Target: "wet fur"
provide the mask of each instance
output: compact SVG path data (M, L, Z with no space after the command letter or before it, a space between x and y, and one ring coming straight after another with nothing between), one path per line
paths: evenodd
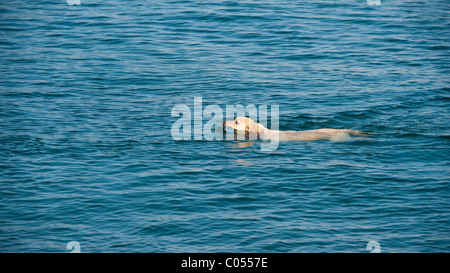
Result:
M348 139L352 136L357 136L366 137L368 135L359 131L350 129L328 129L330 128L302 131L278 131L269 129L247 117L238 117L233 121L223 121L224 129L232 128L236 133L245 133L246 137L250 135L257 136L258 139L267 140L273 138L277 138L284 141L294 140L301 141L324 140L340 141Z

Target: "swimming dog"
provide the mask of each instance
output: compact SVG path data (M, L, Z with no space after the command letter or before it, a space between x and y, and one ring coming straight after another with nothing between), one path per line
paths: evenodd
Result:
M223 122L224 130L231 132L244 133L250 135L257 136L258 139L264 140L277 139L281 141L286 141L293 140L300 141L323 140L331 140L335 141L344 140L350 138L350 135L363 136L368 136L368 135L359 131L350 129L321 129L302 131L285 131L271 130L247 117L238 117L233 121L227 121Z

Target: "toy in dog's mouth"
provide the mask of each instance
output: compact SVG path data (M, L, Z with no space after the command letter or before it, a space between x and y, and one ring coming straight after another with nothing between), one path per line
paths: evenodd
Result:
M230 127L228 127L227 130L228 133L234 133L234 129Z

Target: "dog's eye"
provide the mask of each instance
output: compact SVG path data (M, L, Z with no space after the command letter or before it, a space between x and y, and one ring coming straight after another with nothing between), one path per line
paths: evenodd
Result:
M236 124L239 125L239 120L236 120Z

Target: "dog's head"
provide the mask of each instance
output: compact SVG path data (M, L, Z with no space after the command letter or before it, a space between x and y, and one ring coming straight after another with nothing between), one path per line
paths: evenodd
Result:
M259 136L264 133L265 133L267 129L262 125L256 122L249 118L245 117L238 117L233 121L227 121L223 122L224 130L225 130L230 133L233 132L237 132L253 134L257 136Z

